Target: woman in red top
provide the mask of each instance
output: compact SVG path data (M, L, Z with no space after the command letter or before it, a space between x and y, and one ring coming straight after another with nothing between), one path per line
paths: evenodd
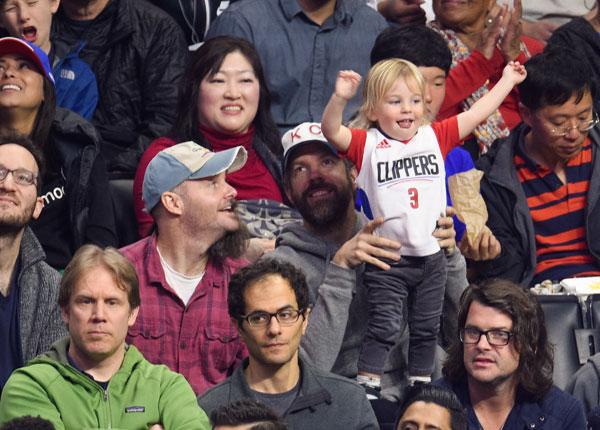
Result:
M452 67L446 82L446 95L438 115L438 120L453 116L467 109L490 90L500 79L503 67L507 62L515 60L523 64L532 56L543 50L543 42L521 35L521 0L514 0L514 7L510 9L496 5L496 0L471 0L467 1L433 0L433 9L435 13L435 20L429 24L445 38L452 54ZM518 92L514 88L497 111L475 129L473 133L481 151L485 152L495 139L507 136L511 129L521 122L518 106Z
M254 236L266 237L277 227L269 226L265 229L265 219L269 223L277 218L285 220L291 216L291 210L283 204L282 172L281 167L282 149L278 132L270 113L270 98L258 54L250 43L242 39L230 37L217 37L206 42L192 54L181 83L176 121L169 135L155 140L140 159L134 182L134 203L140 237L147 236L152 231L153 219L143 210L142 191L143 178L148 163L159 151L178 143L191 140L214 151L219 151L240 145L244 146L248 153L248 161L242 169L227 176L227 180L237 191L241 209L241 216Z

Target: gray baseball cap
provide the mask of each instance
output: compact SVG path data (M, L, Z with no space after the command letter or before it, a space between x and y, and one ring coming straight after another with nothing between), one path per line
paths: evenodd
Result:
M223 172L231 173L237 171L247 162L247 151L241 146L217 152L213 152L192 141L188 141L174 145L161 151L150 161L145 172L143 183L143 198L148 214L158 203L163 193L171 190L184 181L210 177Z

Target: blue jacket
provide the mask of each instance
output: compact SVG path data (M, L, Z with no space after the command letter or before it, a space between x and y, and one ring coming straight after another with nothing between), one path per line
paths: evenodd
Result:
M586 430L586 420L582 404L572 396L553 386L540 401L534 401L524 391L518 390L515 404L501 430ZM457 396L467 411L468 423L469 430L481 430L482 428L472 407L468 393L467 383L451 384L443 379L435 383L451 389Z

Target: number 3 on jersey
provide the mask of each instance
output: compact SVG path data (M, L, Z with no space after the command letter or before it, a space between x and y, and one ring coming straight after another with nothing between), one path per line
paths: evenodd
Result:
M418 208L419 206L419 199L418 192L417 188L412 187L407 190L408 192L409 197L410 201L410 207L414 209Z

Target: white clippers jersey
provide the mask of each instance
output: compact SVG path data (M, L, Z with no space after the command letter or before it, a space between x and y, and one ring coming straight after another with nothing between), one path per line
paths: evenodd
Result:
M362 158L357 183L360 189L359 194L362 201L362 216L368 218L384 217L385 222L377 231L378 235L399 241L401 245L401 254L408 256L425 256L433 254L440 250L437 241L432 235L439 217L445 213L446 201L444 155L458 143L458 126L454 117L446 121L430 126L422 126L411 140L407 142L396 141L382 134L379 130L374 128L367 130L365 139L357 139L360 134L353 131L353 140L347 156L358 165L353 156L362 145ZM438 136L442 136L443 142L438 142ZM440 145L444 148L443 155Z

